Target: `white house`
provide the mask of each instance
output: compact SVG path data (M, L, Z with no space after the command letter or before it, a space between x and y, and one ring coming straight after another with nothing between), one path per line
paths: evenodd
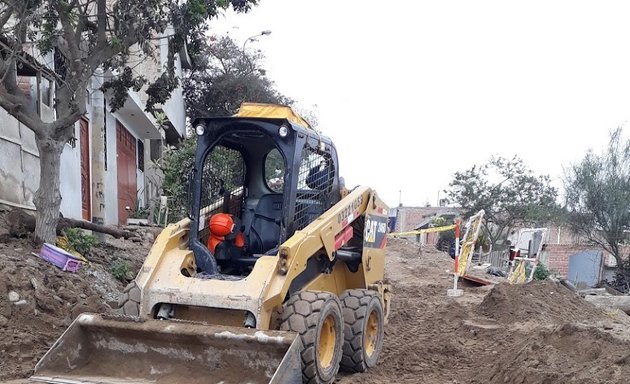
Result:
M107 78L107 74L93 76L88 92L87 114L76 124L74 138L67 143L61 157L61 212L64 216L107 224L125 224L130 209L146 205L149 199L159 194L159 178L154 174L149 178L151 159L158 158L165 143L174 143L185 135L186 127L185 106L181 87L175 91L169 101L160 107L158 111L164 113L168 121L166 130L159 129L154 114L145 111L147 95L143 90L139 92L129 91L129 96L123 107L115 112L111 111L107 98L99 89ZM35 210L33 198L39 182L39 158L33 132L0 108L0 204ZM28 89L34 103L38 103L40 113L53 120L52 98L54 94L54 81L49 80L45 74L22 73L18 73L21 89ZM168 50L167 39L156 39L156 60L145 59L134 70L153 80L163 72ZM54 69L54 59L51 54L45 66ZM178 75L182 70L182 62L176 54Z

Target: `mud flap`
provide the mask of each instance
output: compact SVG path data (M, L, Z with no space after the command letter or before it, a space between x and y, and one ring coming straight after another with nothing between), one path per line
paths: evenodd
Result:
M296 333L279 331L263 331L252 329L219 326L177 321L162 321L158 320L132 321L128 318L112 319L93 314L81 314L70 326L38 363L31 380L52 383L80 384L87 383L161 383L254 383L301 383L302 378L299 349L299 340Z

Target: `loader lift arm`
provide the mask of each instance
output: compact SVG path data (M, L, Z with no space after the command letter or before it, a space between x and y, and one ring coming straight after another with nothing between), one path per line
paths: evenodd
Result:
M384 263L384 248L386 244L387 222L387 209L375 192L368 187L359 186L326 212L302 230L298 231L279 247L276 276L272 281L265 297L265 308L280 305L287 295L299 290L322 283L316 280L330 280L330 286L345 286L346 282L335 280L352 279L357 286L367 287L382 282ZM325 269L333 268L342 257L346 266L343 274L325 274ZM324 259L328 261L316 265L323 269L309 269L309 260L315 258ZM346 247L356 231L360 233L359 238L353 239L356 245L352 248ZM367 221L371 239L365 239ZM352 264L357 268L357 273L351 272ZM370 226L376 230L373 236ZM388 303L383 302L385 309Z

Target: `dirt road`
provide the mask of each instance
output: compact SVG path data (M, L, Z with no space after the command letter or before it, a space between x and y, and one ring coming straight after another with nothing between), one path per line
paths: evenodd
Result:
M388 244L387 275L394 287L392 313L386 332L384 349L378 366L363 374L348 375L341 372L337 381L341 384L360 383L450 383L496 384L503 383L541 384L546 383L627 383L630 376L630 321L624 313L607 313L592 306L554 282L538 282L520 286L498 285L493 288L464 286L464 296L457 298L448 298L445 291L452 286L452 277L447 271L453 267L448 255L429 248L422 250L415 243L394 239ZM97 274L84 271L69 277L35 258L30 258L26 243L14 242L0 246L0 293L16 290L28 303L6 314L7 306L0 302L0 351L3 357L0 361L0 382L27 377L35 363L70 321L70 316L85 309L94 310L104 309L113 299L108 296L120 288ZM110 255L128 252L142 254L142 249L109 248L93 256L105 265L112 261ZM11 384L26 383L21 379Z
M576 296L563 286L550 281L532 283L522 286L498 285L493 288L464 286L464 296L457 298L447 297L446 292L452 285L452 279L446 271L452 268L452 261L446 254L429 249L421 250L416 244L400 240L392 240L388 245L387 276L394 285L393 313L386 329L385 346L379 365L365 374L343 376L338 383L393 383L509 383L522 384L563 383L628 383L630 375L630 318L623 313L605 313Z

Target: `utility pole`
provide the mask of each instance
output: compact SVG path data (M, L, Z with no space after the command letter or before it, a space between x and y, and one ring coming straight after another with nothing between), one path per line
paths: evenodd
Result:
M402 190L399 190L399 207L402 207Z
M91 144L91 183L92 191L91 196L92 210L92 222L98 224L104 224L105 204L105 166L106 150L105 137L106 133L105 114L105 100L103 92L98 89L98 87L93 87L92 107L91 116Z

